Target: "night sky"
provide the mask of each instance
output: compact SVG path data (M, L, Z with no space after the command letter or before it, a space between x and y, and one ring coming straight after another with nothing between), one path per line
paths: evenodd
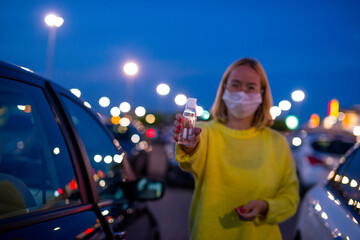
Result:
M264 67L269 79L275 106L283 99L291 100L291 92L297 89L305 90L306 98L302 103L293 103L293 108L286 114L295 114L300 116L300 122L306 121L312 113L317 113L322 117L326 116L328 101L336 97L342 108L350 107L360 103L360 1L318 1L314 0L292 1L124 1L30 1L2 0L0 6L0 60L29 68L41 75L45 76L50 30L43 20L48 13L55 13L64 18L64 24L56 30L56 38L53 63L52 80L68 89L77 88L82 91L82 98L90 103L95 110L101 111L98 102L100 97L107 96L112 100L108 110L124 101L128 101L134 106L142 105L151 112L182 112L183 107L176 106L174 98L178 92L198 99L198 104L207 109L211 108L221 76L229 64L242 57L253 57L258 59ZM132 78L125 76L121 68L129 59L139 63L139 74ZM172 90L168 96L159 96L156 92L156 86L160 83L167 83Z

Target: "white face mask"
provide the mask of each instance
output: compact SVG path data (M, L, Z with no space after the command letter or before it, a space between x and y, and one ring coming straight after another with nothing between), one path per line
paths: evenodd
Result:
M241 119L248 117L254 113L262 102L262 98L261 93L253 93L245 94L247 93L241 91L239 92L230 93L226 88L222 98L224 100L225 104L229 110L236 118Z

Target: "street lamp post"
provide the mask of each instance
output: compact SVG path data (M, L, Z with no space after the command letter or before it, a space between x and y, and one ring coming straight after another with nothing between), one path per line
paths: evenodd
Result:
M46 64L46 71L45 75L49 78L51 79L52 77L52 73L54 54L55 46L56 32L56 28L58 28L63 25L64 19L60 17L53 14L50 14L46 16L44 20L46 24L50 27L50 31L48 41L47 55Z
M139 72L139 68L138 64L132 61L128 61L123 65L122 69L126 77L127 84L126 85L127 89L125 95L128 100L128 101L132 102L133 98L133 93L134 89L133 88L135 77Z

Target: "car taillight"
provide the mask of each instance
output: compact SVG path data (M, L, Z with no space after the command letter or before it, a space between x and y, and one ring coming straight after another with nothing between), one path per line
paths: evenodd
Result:
M317 165L319 164L324 165L327 164L320 159L313 156L307 156L309 163L313 165Z

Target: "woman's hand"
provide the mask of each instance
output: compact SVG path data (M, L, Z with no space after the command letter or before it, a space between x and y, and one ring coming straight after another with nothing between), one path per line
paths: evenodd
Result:
M176 119L173 124L173 137L176 142L178 142L179 138L179 134L184 126L188 126L190 123L188 119L182 115L180 114L176 114ZM191 152L196 146L199 141L200 135L199 135L203 129L195 127L193 130L192 134L187 137L187 139L193 144L189 145L185 146L186 145L181 145L184 151L189 152Z
M266 201L258 200L253 200L248 203L248 204L244 206L240 206L236 208L235 209L240 219L246 221L252 221L259 215L266 215L268 210L268 204Z

